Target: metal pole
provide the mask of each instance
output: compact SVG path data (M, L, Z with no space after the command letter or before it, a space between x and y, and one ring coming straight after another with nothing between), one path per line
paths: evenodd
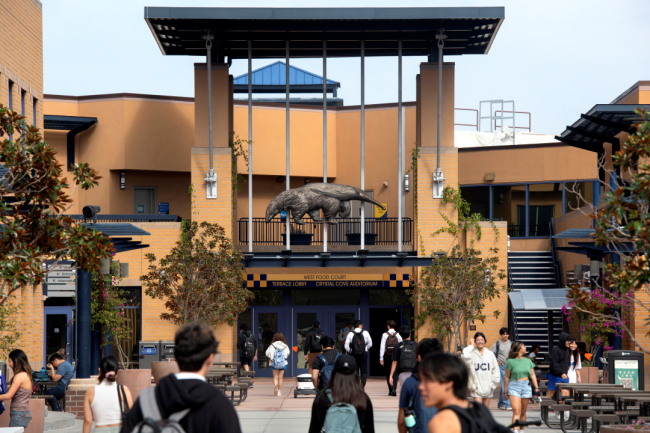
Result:
M323 41L323 183L327 183L327 50L326 41ZM327 244L328 222L324 220L323 229L323 251L327 253Z
M286 119L286 124L285 128L286 132L286 190L290 190L290 83L290 64L289 41L286 41ZM290 211L287 207L286 212L286 250L290 250Z
M402 88L402 41L398 41L398 181L397 185L398 193L398 251L402 252L402 240L403 236L402 229L402 205L401 207L403 192L402 186L403 182L402 167L403 163L402 148Z
M252 164L252 114L253 116L252 106L252 41L248 41L248 141L249 139L248 148L248 211L249 215L248 222L248 228L249 252L253 252L252 226L253 200L253 190L252 183L253 185Z
M360 181L361 190L365 190L365 42L361 40L361 87L360 110L361 123L360 151L361 183ZM360 235L361 237L361 250L365 249L365 203L361 203L360 211L361 225Z
M442 104L443 62L443 49L444 43L442 37L438 41L438 96L437 119L437 165L436 172L441 172L441 124Z
M209 33L206 37L207 63L208 85L208 95L209 137L209 173L211 178L214 172L213 167L213 130L212 107L212 91L211 68L211 57L212 39L212 35Z

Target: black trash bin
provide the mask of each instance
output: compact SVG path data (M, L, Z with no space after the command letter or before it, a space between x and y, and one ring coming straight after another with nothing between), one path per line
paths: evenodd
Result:
M603 380L604 383L617 384L623 384L626 388L630 388L636 390L644 390L644 354L640 352L625 350L613 350L604 354L604 358L607 360Z
M160 361L161 353L160 346L159 342L147 342L139 341L139 369L151 369L151 362L155 362Z

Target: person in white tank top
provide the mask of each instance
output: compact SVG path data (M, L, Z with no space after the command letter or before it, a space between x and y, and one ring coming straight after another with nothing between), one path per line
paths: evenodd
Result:
M122 423L122 414L120 406L120 400L118 396L118 387L116 379L119 368L119 364L115 357L111 356L107 356L101 360L99 370L99 384L93 388L87 389L84 399L84 414L83 433L90 433L93 421L95 422L95 431L103 433L119 433ZM129 409L133 404L132 397L130 391L127 386L123 386Z

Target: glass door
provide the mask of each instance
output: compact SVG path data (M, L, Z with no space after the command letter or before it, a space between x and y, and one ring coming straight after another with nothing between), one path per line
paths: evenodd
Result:
M252 307L252 315L253 320L251 328L257 338L258 344L257 361L254 362L252 367L258 377L272 377L270 361L266 355L266 351L270 345L276 332L283 332L290 346L288 335L284 332L283 321L282 307Z
M72 362L72 329L73 307L69 307L44 307L44 313L45 317L44 324L44 361L43 365L47 365L47 358L52 354L64 348L67 362Z
M359 318L359 307L327 307L327 326L325 329L325 333L335 339L336 343L336 350L340 353L344 353L344 345L347 334L352 329L352 323Z
M308 307L292 307L293 315L292 327L293 331L291 337L292 354L293 360L291 363L291 375L296 376L308 373L308 362L305 358L304 352L307 334L312 327L313 321L319 321L321 324L321 328L324 335L328 331L323 322L323 309L318 307Z

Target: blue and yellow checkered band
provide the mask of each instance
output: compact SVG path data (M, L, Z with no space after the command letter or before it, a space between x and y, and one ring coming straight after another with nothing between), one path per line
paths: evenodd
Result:
M267 275L265 274L247 274L247 288L266 288L267 286Z
M410 287L410 274L384 274L384 288L406 288Z

